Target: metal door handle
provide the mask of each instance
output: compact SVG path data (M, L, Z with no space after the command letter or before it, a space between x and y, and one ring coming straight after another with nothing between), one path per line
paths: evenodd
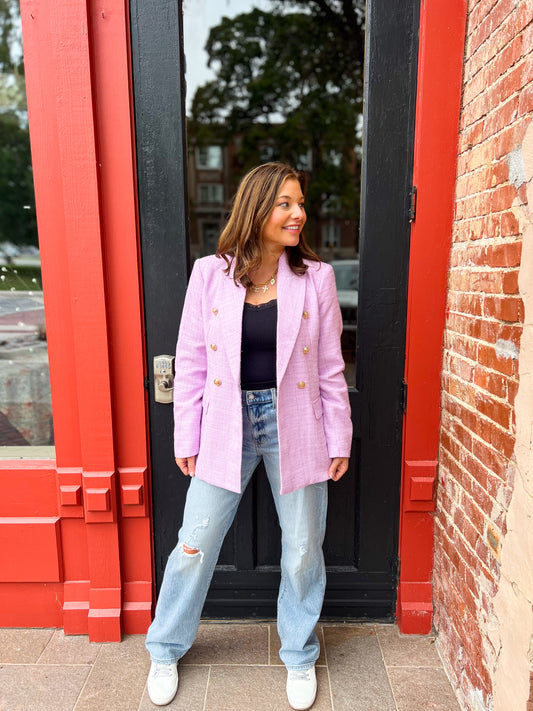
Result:
M154 393L155 401L161 403L172 403L173 399L174 379L174 356L166 355L154 356L153 363L154 387Z

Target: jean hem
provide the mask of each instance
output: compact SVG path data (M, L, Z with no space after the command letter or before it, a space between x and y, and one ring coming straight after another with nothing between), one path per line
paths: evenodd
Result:
M173 664L177 664L179 661L181 657L177 658L167 659L160 659L153 657L150 655L151 662L158 664L166 664L168 665Z
M285 665L288 672L289 671L304 671L312 668L316 666L316 661L301 665Z

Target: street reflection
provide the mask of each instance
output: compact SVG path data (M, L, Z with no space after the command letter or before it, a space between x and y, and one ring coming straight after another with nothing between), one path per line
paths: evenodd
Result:
M11 456L12 451L5 447L24 447L15 456L32 456L29 446L50 446L54 443L46 336L29 138L19 4L17 0L6 0L0 4L0 456Z
M285 161L306 174L308 181L306 238L314 250L334 267L344 327L342 343L348 385L355 386L355 358L359 265L359 223L365 3L360 0L341 2L337 0L209 0L184 0L184 26L187 73L187 122L191 260L215 252L230 200L242 175L255 165L274 160Z

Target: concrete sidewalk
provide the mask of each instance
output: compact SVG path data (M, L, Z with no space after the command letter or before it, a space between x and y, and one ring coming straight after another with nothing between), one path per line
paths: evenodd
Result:
M120 643L89 643L86 636L65 636L61 630L37 629L0 629L0 711L144 711L157 708L149 701L145 687L149 664L143 636L128 636ZM344 624L323 622L316 629L323 646L317 666L318 694L312 711L459 711L459 707L436 650L433 637L400 636L396 625L374 624ZM290 711L285 694L286 673L278 657L279 641L274 622L202 622L195 645L179 664L179 692L167 709L189 711Z

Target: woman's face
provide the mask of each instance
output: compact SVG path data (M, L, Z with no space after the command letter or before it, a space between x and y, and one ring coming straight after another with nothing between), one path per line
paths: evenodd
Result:
M298 180L289 178L284 182L279 191L273 208L264 226L262 234L263 246L268 251L281 254L286 246L298 246L300 234L306 221L303 195Z

